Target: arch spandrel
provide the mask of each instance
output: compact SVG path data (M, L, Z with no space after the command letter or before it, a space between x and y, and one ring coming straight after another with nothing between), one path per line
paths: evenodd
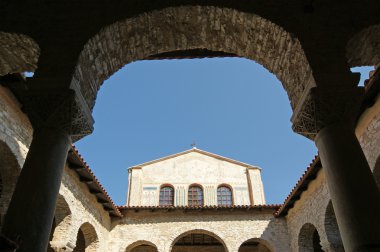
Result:
M122 21L117 22L104 28L96 35L87 42L79 58L72 84L80 87L82 94L90 109L94 107L97 93L102 83L123 66L137 60L142 60L161 53L199 49L206 49L210 51L228 53L253 60L262 65L276 76L282 83L289 96L291 107L295 107L311 77L311 71L299 41L283 29L273 23L254 14L240 12L232 9L207 6L183 6L179 7L172 7L147 13Z

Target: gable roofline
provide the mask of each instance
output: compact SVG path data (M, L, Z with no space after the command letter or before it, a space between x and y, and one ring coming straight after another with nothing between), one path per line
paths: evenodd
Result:
M201 154L218 159L224 161L238 165L243 166L250 169L257 169L261 170L261 168L257 166L255 166L239 161L219 155L202 150L195 147L191 148L191 149L181 152L170 155L157 159L140 164L133 166L129 167L129 169L140 169L145 166L146 166L160 162L180 156L195 152Z

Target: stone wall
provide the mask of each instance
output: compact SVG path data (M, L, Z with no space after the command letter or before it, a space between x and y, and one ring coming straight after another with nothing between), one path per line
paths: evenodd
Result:
M156 246L159 252L169 252L179 237L192 233L203 233L211 236L221 241L226 248L228 252L238 252L240 245L246 241L254 238L259 241L262 240L271 246L272 251L290 251L289 240L285 219L281 218L274 218L273 211L241 212L193 211L189 213L181 210L170 212L159 211L153 212L146 210L137 212L128 211L122 219L114 222L114 227L110 233L111 240L109 242L108 251L113 252L125 251L126 248L137 241L148 241Z

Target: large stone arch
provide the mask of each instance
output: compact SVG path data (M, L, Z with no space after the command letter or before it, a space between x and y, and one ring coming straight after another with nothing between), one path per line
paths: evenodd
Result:
M102 83L114 73L128 63L167 53L175 54L179 52L188 52L192 50L205 50L226 53L253 60L257 62L273 73L282 83L288 94L292 108L296 106L300 97L305 89L315 84L309 64L299 41L281 27L257 15L227 8L208 6L181 6L177 7L171 7L142 14L132 18L114 23L104 28L87 42L79 57L71 85L80 87L82 94L90 109L94 107L97 93Z
M331 200L330 200L327 206L325 213L325 218L324 222L326 237L329 244L329 251L335 251L344 252L343 244L341 238L339 229L334 210Z
M0 76L15 73L30 72L34 72L37 67L37 64L40 52L40 49L37 43L31 38L25 35L21 34L12 33L8 33L0 31Z
M99 244L99 240L98 235L93 225L87 222L83 224L82 224L78 230L77 236L76 245L73 251L74 252L95 252L98 250Z
M143 252L157 252L158 250L156 245L152 242L145 240L141 240L134 242L126 247L125 252L130 252L134 251ZM137 247L141 247L142 246L148 246L152 249L140 249L136 250Z
M184 232L174 238L171 243L168 251L173 251L173 248L178 241L182 238L192 234L202 234L210 236L214 238L220 242L223 245L224 249L225 252L229 252L228 248L224 240L218 235L213 232L203 229L193 229Z
M274 252L275 250L271 243L266 240L261 239L257 238L253 238L243 242L240 246L238 252ZM245 245L257 245L251 247L257 247L254 249L252 249Z
M305 223L301 228L298 237L298 251L301 252L323 252L320 238L320 234L317 229L314 225L310 223Z
M0 161L1 159L0 166L0 227L4 216L7 210L13 194L18 178L21 168L18 162L16 157L6 143L0 140Z
M366 66L375 65L380 63L380 24L376 24L368 27L360 31L353 36L348 42L346 48L346 55L349 63L351 67L362 66Z

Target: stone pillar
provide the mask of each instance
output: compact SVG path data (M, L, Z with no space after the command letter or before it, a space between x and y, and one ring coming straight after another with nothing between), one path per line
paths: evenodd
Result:
M300 133L306 136L314 138L319 151L323 167L325 169L327 182L345 250L349 252L380 251L380 201L380 193L377 189L375 181L360 145L354 133L354 122L360 105L363 92L361 88L341 89L323 89L318 87L311 90L305 109L293 126L293 129L304 129ZM313 118L312 122L305 117Z
M30 119L34 128L33 139L13 195L7 212L5 216L3 226L1 231L4 236L11 240L20 240L20 247L19 252L46 252L53 220L56 203L61 181L63 171L71 143L70 137L73 133L75 118L78 112L76 108L75 93L70 90L42 92L42 91L27 94L23 97L22 101L24 108Z

